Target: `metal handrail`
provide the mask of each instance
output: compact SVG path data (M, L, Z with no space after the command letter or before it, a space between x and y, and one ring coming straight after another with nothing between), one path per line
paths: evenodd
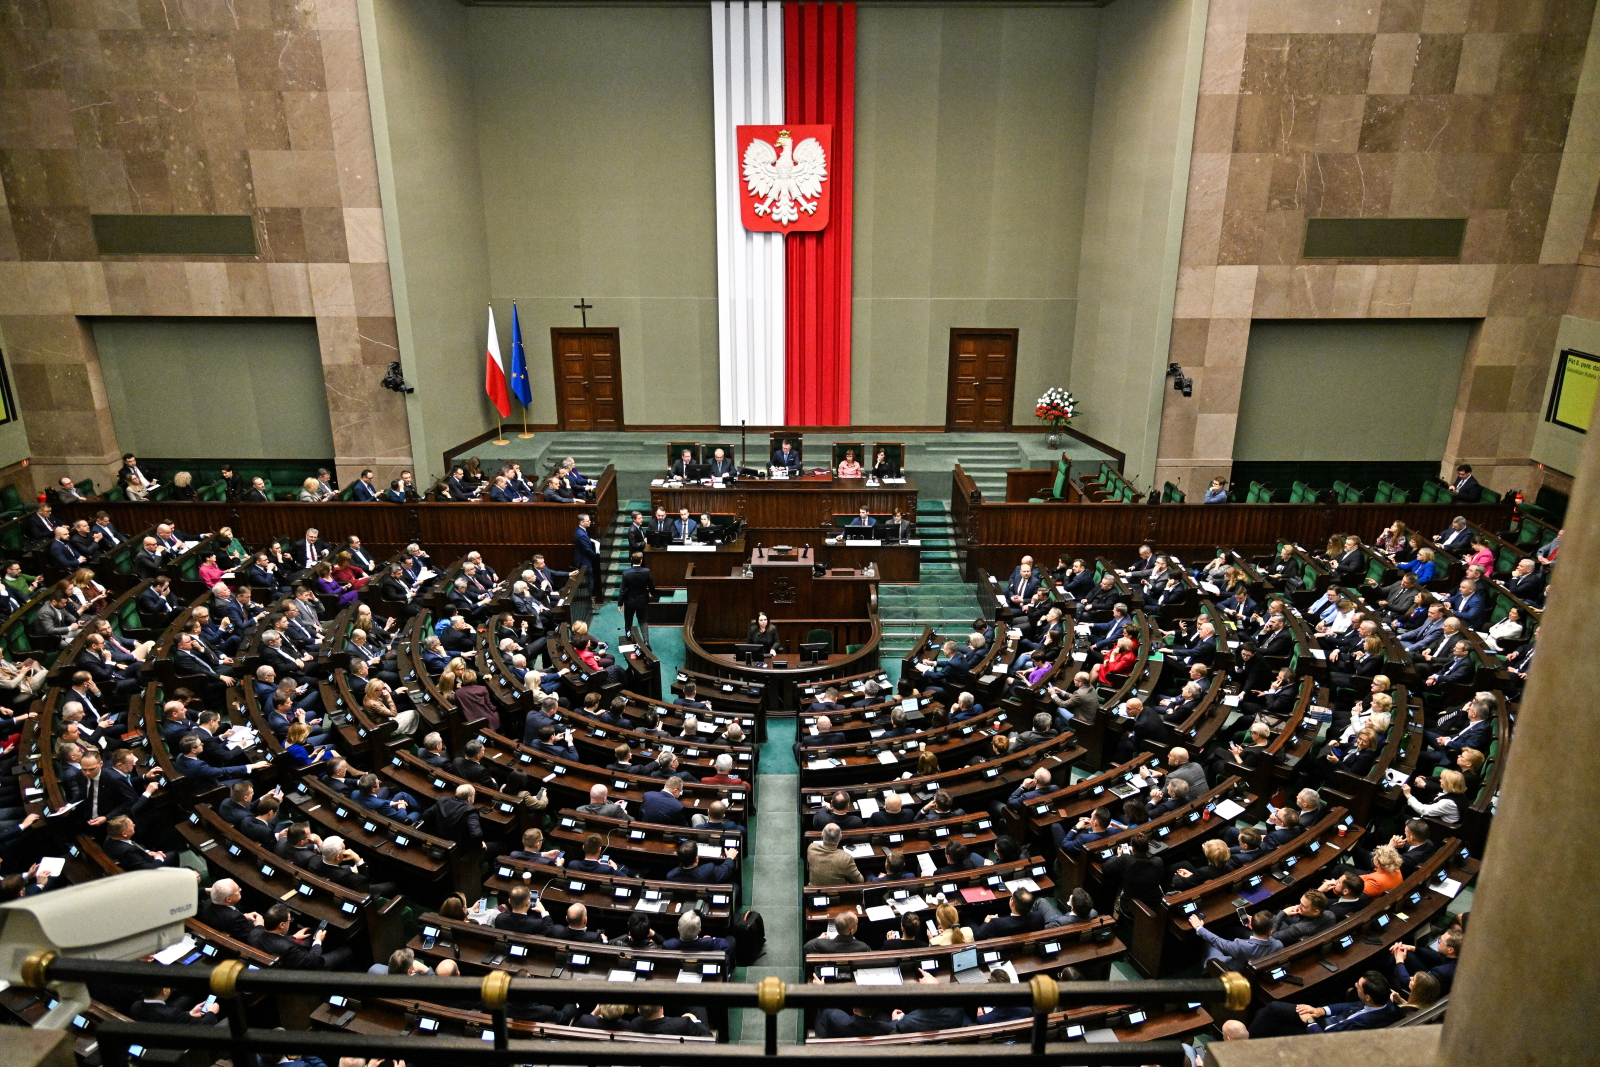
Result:
M230 1049L235 1064L248 1064L253 1051L311 1050L364 1055L382 1053L429 1058L469 1051L486 1065L525 1062L536 1053L539 1062L610 1063L617 1054L608 1042L510 1041L505 1008L512 996L572 1000L572 981L513 978L502 970L477 978L250 969L237 959L214 965L175 965L68 958L43 950L29 956L20 969L24 985L41 989L58 982L101 982L213 994L225 1005L228 1028L215 1028L119 1021L102 1023L96 1031L106 1067L127 1067L129 1046ZM1062 1009L1108 1003L1146 1005L1180 1002L1222 1002L1232 1012L1248 1007L1251 986L1241 974L1230 972L1215 978L1060 983L1042 973L1026 984L872 986L788 984L773 976L751 983L679 985L675 983L608 983L604 987L607 1002L685 1007L758 1008L766 1015L764 1051L760 1057L742 1046L692 1045L673 1051L629 1044L627 1062L641 1066L685 1063L689 1058L752 1059L778 1057L777 1017L785 1009L925 1007L951 1005L1026 1006L1034 1013L1030 1047L1000 1046L984 1052L1029 1060L1045 1056L1049 1014ZM251 1029L245 1014L243 997L252 994L367 995L405 999L437 999L456 1004L476 996L492 1020L493 1043L442 1037L385 1036ZM1167 1063L1182 1046L1174 1042L1071 1046L1075 1063ZM813 1046L781 1054L813 1062L859 1062L860 1055L836 1046ZM871 1056L910 1062L940 1048L920 1045L906 1049L872 1047Z

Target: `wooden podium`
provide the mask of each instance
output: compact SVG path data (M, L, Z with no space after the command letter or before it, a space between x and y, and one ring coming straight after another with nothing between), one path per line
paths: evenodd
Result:
M845 675L877 668L881 628L877 613L877 575L874 569L836 568L822 572L810 547L774 545L755 550L748 561L721 573L699 573L703 563L709 571L726 558L701 558L690 561L684 579L689 601L684 630L687 667L716 675L762 682L767 687L769 711L794 712L799 683L819 678ZM763 667L737 663L734 646L745 642L750 623L764 610L780 635L780 653ZM816 664L801 664L797 650L819 632L828 636L833 651Z

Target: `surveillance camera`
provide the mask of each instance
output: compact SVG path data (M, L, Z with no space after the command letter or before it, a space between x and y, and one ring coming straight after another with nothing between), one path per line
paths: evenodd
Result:
M198 879L193 871L183 868L162 868L154 870L129 872L0 905L0 978L14 984L25 984L24 963L36 953L51 953L62 957L124 961L145 958L185 938L185 921L197 915ZM90 1003L87 989L80 983L62 983L52 986L61 1001L34 1025L38 1028L61 1028Z
M391 361L388 365L388 371L380 383L382 387L403 394L411 394L416 391L404 381L399 361Z

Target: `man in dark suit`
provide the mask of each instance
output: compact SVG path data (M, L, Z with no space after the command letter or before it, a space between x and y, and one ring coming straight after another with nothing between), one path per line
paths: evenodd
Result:
M470 783L457 786L454 797L440 798L431 808L426 811L418 824L418 828L439 837L456 841L464 846L475 846L484 844L484 837L475 800L476 791Z
M1436 673L1428 676L1425 683L1429 689L1438 690L1452 684L1470 684L1475 676L1475 669L1471 656L1471 647L1466 640L1459 640L1455 644L1448 659L1442 662L1435 657Z
M684 840L677 845L678 866L671 869L666 876L667 881L709 884L724 884L730 882L737 868L738 848L723 848L723 862L700 863L697 843L692 840Z
M54 568L70 573L87 560L69 541L71 531L66 525L54 527L48 547L47 559Z
M636 551L631 555L630 567L623 572L618 596L623 618L624 634L630 633L635 622L639 624L642 634L648 639L648 608L656 593L652 572L643 565L642 551ZM630 529L630 541L634 529L643 529L637 525Z
M734 474L735 465L731 459L727 457L722 448L716 448L708 464L709 475L714 478L729 478Z
M152 986L145 989L141 998L128 1007L128 1017L139 1022L186 1025L215 1025L219 1023L220 1004L200 1002L190 1006L188 997L173 999L169 987Z
M1284 909L1275 916L1272 928L1272 936L1286 946L1302 939L1319 933L1334 924L1334 918L1327 913L1327 896L1318 890L1309 890L1300 897L1299 903Z
M1452 520L1450 527L1435 536L1435 541L1442 548L1449 552L1458 553L1465 549L1470 545L1472 534L1464 517L1458 516Z
M1446 599L1446 603L1454 614L1458 617L1472 630L1481 630L1486 628L1490 609L1488 598L1481 593L1471 579L1463 579L1459 584L1457 592Z
M855 937L858 926L858 917L852 910L836 914L832 921L835 937L820 936L805 942L802 948L803 955L822 954L833 954L871 951L870 947Z
M352 487L351 500L355 502L376 502L378 498L378 493L373 483L373 471L369 469L363 469L357 483Z
M858 511L857 515L851 522L849 526L859 528L872 528L878 525L875 518L871 516L869 510L866 506L862 506Z
M547 932L547 936L563 940L585 943L594 943L604 941L604 935L599 931L587 928L588 913L584 904L572 903L567 910L565 925L556 925Z
M106 824L106 838L102 846L106 855L124 871L157 869L162 866L172 866L176 864L176 857L160 851L147 850L132 839L136 830L133 819L125 814L108 820Z
M54 537L56 524L52 517L52 507L48 504L40 504L35 508L34 513L24 519L22 527L23 539L28 542L44 542Z
M280 965L289 969L312 970L336 970L348 964L351 955L349 948L341 947L325 952L323 947L326 931L301 928L291 937L289 933L292 915L288 906L280 902L272 906L263 918L263 924L252 931L250 943L258 949L278 957Z
M309 527L302 538L291 542L289 554L295 570L292 574L281 576L286 583L292 582L311 569L328 555L328 547L319 541L319 530Z
M196 733L187 733L179 740L179 752L174 762L175 768L189 780L197 790L204 791L224 782L247 777L253 772L270 766L269 759L238 766L221 766L210 763L203 759L204 739Z
M649 528L645 525L643 513L639 511L633 511L630 522L626 530L630 558L634 555L642 555L648 546L649 540Z
M1506 590L1526 603L1536 606L1542 606L1544 600L1545 578L1538 570L1534 560L1529 557L1518 561L1513 573L1504 583Z
M1427 776L1435 768L1453 766L1463 750L1469 748L1487 753L1493 738L1492 724L1488 718L1491 702L1478 697L1467 705L1467 722L1451 734L1439 733L1428 738L1426 747L1419 757L1419 772ZM1441 724L1452 718L1447 716ZM1454 726L1456 721L1448 724Z
M821 830L830 823L835 823L845 830L861 828L865 824L861 816L856 812L854 804L848 792L838 789L828 799L827 803L812 816L812 829Z
M1456 469L1455 480L1449 488L1453 500L1465 504L1474 504L1482 501L1483 488L1473 475L1473 468L1468 464L1462 464Z
M253 929L264 921L259 913L243 913L236 907L242 899L242 892L237 882L231 879L220 879L202 894L197 918L200 922L236 940L245 941Z
M496 915L493 924L494 928L506 930L516 933L539 936L548 934L551 924L543 905L533 900L531 890L524 886L517 886L510 891L504 909Z
M667 779L662 790L643 793L640 819L645 822L684 826L689 825L688 813L680 799L683 785L683 780L675 775Z
M779 449L772 454L770 466L777 468L783 468L792 473L798 473L801 464L799 453L794 449L791 440L782 440Z
M600 585L600 564L599 549L589 533L592 518L587 514L581 514L573 536L575 570L581 570L587 574L590 593L596 606L603 600L603 591Z
M662 1005L642 1005L631 1027L635 1032L661 1036L712 1036L713 1032L691 1013L667 1015Z
M1250 1023L1251 1039L1305 1034L1347 1032L1382 1029L1404 1017L1401 1008L1390 1000L1390 983L1380 972L1373 970L1365 973L1356 983L1357 1000L1322 1007L1278 1001L1265 1006Z
M988 915L974 933L975 938L980 941L1029 932L1032 926L1030 915L1033 903L1033 896L1027 889L1018 887L1010 896L1010 913L1002 916Z
M804 732L794 746L795 757L797 761L802 760L804 749L821 747L847 743L844 733L832 731L832 724L827 715L818 716L813 728L815 733Z

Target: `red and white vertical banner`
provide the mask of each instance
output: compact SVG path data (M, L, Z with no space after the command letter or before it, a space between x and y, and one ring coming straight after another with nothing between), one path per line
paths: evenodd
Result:
M793 126L814 125L831 127L831 145L826 182L829 214L824 227L787 235L784 423L789 426L850 424L852 299L853 183L856 41L856 3L837 0L790 0L784 4L785 122Z
M743 219L751 207L742 170L746 144L740 144L740 127L780 123L784 120L783 4L778 0L715 0L711 3L717 220L720 413L722 424L780 425L785 419L785 235L769 229L747 229Z

